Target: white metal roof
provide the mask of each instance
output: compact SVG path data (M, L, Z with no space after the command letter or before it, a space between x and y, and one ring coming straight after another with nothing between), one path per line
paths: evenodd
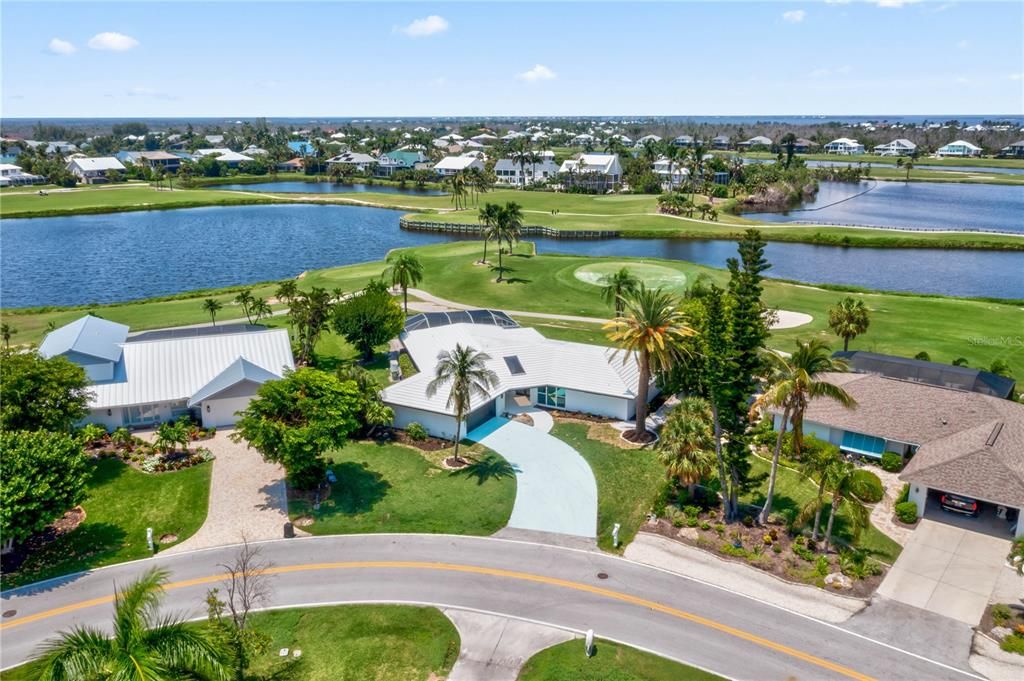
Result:
M435 170L464 170L474 165L479 163L477 158L469 156L450 156L443 159L433 166Z
M486 366L498 375L498 383L491 391L488 399L508 390L550 385L592 393L630 399L635 397L639 371L635 358L606 347L548 339L532 328L509 328L486 324L462 323L403 332L401 338L420 373L383 389L383 398L387 403L451 415L447 407L448 389L443 386L432 398L426 395L427 385L433 378L439 352L453 350L457 343L487 354ZM504 357L517 357L525 372L512 375ZM475 396L471 401L471 409L487 401Z
M121 355L121 346L125 341L129 330L128 326L89 315L84 316L47 334L39 347L39 354L47 358L72 352L113 362L117 361Z
M254 160L252 157L229 150L223 153L219 153L216 157L217 161L228 162L245 162Z
M90 405L93 409L187 400L223 373L240 358L246 359L247 363L278 376L295 367L286 329L273 329L266 331L179 338L151 341L127 342L122 344L123 355L112 380L95 384L89 388L95 395Z
M97 157L87 158L75 158L68 165L75 165L84 171L125 170L125 166L116 158L112 157Z
M560 168L560 172L567 173L571 171L575 171L580 170L580 163L582 160L583 165L582 172L610 174L617 170L618 162L618 156L613 154L609 155L605 154L582 154L579 159L566 159L562 164Z

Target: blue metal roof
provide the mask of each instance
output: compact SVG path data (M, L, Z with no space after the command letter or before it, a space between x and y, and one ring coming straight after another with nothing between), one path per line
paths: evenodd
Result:
M292 141L287 143L287 146L293 151L302 155L312 155L316 152L314 148L308 141Z
M280 376L250 362L243 357L239 357L220 373L193 394L188 403L189 408L241 382L248 381L260 384L281 378Z
M39 353L47 358L71 352L115 362L120 359L122 352L121 344L125 342L129 330L128 326L95 317L87 314L78 320L50 332L39 346Z

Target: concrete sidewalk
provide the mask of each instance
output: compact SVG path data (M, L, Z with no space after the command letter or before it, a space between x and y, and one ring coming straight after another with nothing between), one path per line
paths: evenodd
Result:
M575 634L566 630L511 618L465 610L446 608L441 611L455 624L461 638L460 654L448 677L448 681L516 681L523 665L536 653L552 646L575 638ZM583 642L579 651L583 654Z

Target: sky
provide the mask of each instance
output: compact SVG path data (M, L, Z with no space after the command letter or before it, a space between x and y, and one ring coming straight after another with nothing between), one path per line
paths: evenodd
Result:
M457 2L104 2L0 1L1 49L0 115L4 117L52 117L257 116L278 117L554 115L721 115L1024 114L1024 1L824 0L805 2Z

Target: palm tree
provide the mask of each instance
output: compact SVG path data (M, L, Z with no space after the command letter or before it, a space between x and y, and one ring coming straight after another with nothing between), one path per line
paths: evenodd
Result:
M824 552L828 551L831 544L834 520L844 502L850 512L850 527L854 540L858 539L861 532L869 523L870 511L860 500L870 494L864 481L866 477L856 475L858 468L849 462L839 460L833 462L825 472L825 484L831 496L831 510L826 527L824 541Z
M608 338L618 346L617 352L624 352L623 363L632 357L639 365L639 374L636 395L636 433L640 438L646 429L646 419L648 411L648 391L652 371L665 371L670 367L683 339L694 334L694 330L685 324L684 315L678 308L676 297L660 288L648 289L642 282L635 292L624 299L624 316L607 322L603 327L608 333Z
M391 285L400 287L403 294L403 305L405 313L408 314L407 300L408 296L408 288L417 286L423 278L424 272L422 263L414 254L407 252L398 252L388 256L387 261L390 265L384 276L390 277Z
M282 281L275 292L275 297L280 301L290 306L291 302L295 299L298 293L297 283L292 279L287 279L289 280Z
M796 135L792 132L787 132L780 140L780 144L784 146L786 154L785 167L789 168L791 164L797 139Z
M251 293L251 289L244 289L235 297L234 302L242 307L244 313L250 325L253 323L251 317L251 307L255 300Z
M902 168L906 171L905 178L905 182L909 182L910 173L914 166L912 159L907 159L905 160L901 157L897 159L896 164L897 168Z
M114 606L113 636L109 638L106 632L95 628L80 626L64 632L44 644L45 666L40 678L44 681L91 681L95 679L115 679L127 681L171 681L196 675L206 678L228 679L226 656L204 628L191 626L179 619L160 615L157 611L167 579L167 572L151 568L135 582L116 592Z
M222 309L222 304L217 300L212 298L208 298L203 301L202 308L210 315L212 324L215 326L216 322L215 321L217 312Z
M604 301L614 306L616 318L621 317L624 303L624 298L628 295L635 293L641 282L636 276L631 273L626 266L613 273L606 275L600 280L602 287L602 297Z
M449 189L451 193L451 200L454 204L456 212L462 208L465 207L466 185L466 179L463 173L458 172L448 178Z
M714 438L711 426L712 418L710 404L703 398L692 396L684 398L671 412L660 434L659 448L661 461L666 467L667 477L678 479L680 483L687 486L690 497L693 498L694 486L715 472L716 458L714 451Z
M831 446L810 449L800 463L801 472L807 477L818 482L817 492L813 502L814 512L814 521L811 540L817 541L819 537L820 520L824 494L827 481L826 474L830 466L839 460L839 452L837 448Z
M844 352L848 350L849 341L868 331L870 323L869 310L863 301L847 296L829 309L829 315L828 324L831 330L844 340Z
M669 192L672 192L674 188L674 169L677 163L685 153L682 148L671 143L667 143L663 149L663 155L668 164Z
M250 311L255 320L253 323L258 323L262 319L273 315L272 309L265 298L256 298L250 305Z
M443 351L439 354L434 377L427 386L426 392L428 397L433 397L441 387L451 384L445 408L453 410L456 421L455 446L453 458L455 463L463 463L459 455L462 422L470 410L473 397L485 399L489 396L489 392L498 382L497 374L486 366L486 361L490 360L490 355L457 343L452 351Z
M510 254L515 243L519 241L521 231L523 216L520 205L514 202L507 202L504 207L500 209L495 229L495 239L498 243L499 253L498 282L503 281L503 242L508 244Z
M498 204L486 203L484 207L479 210L478 219L484 225L481 229L481 233L484 243L484 250L481 264L486 264L487 244L495 235L493 231L500 218L501 208Z
M760 516L760 522L766 523L771 509L783 438L788 424L793 423L793 455L799 459L802 441L802 419L808 404L812 398L825 398L834 400L848 408L855 408L856 402L843 388L821 379L820 375L825 372L847 371L848 367L844 361L832 359L827 345L819 339L809 341L797 341L797 350L789 358L776 351L764 351L764 357L770 370L765 391L754 400L750 412L752 419L769 407L782 407L783 413L773 455L766 500Z
M11 337L18 332L16 328L12 327L9 323L3 322L0 326L0 336L2 339L5 348L9 348Z

